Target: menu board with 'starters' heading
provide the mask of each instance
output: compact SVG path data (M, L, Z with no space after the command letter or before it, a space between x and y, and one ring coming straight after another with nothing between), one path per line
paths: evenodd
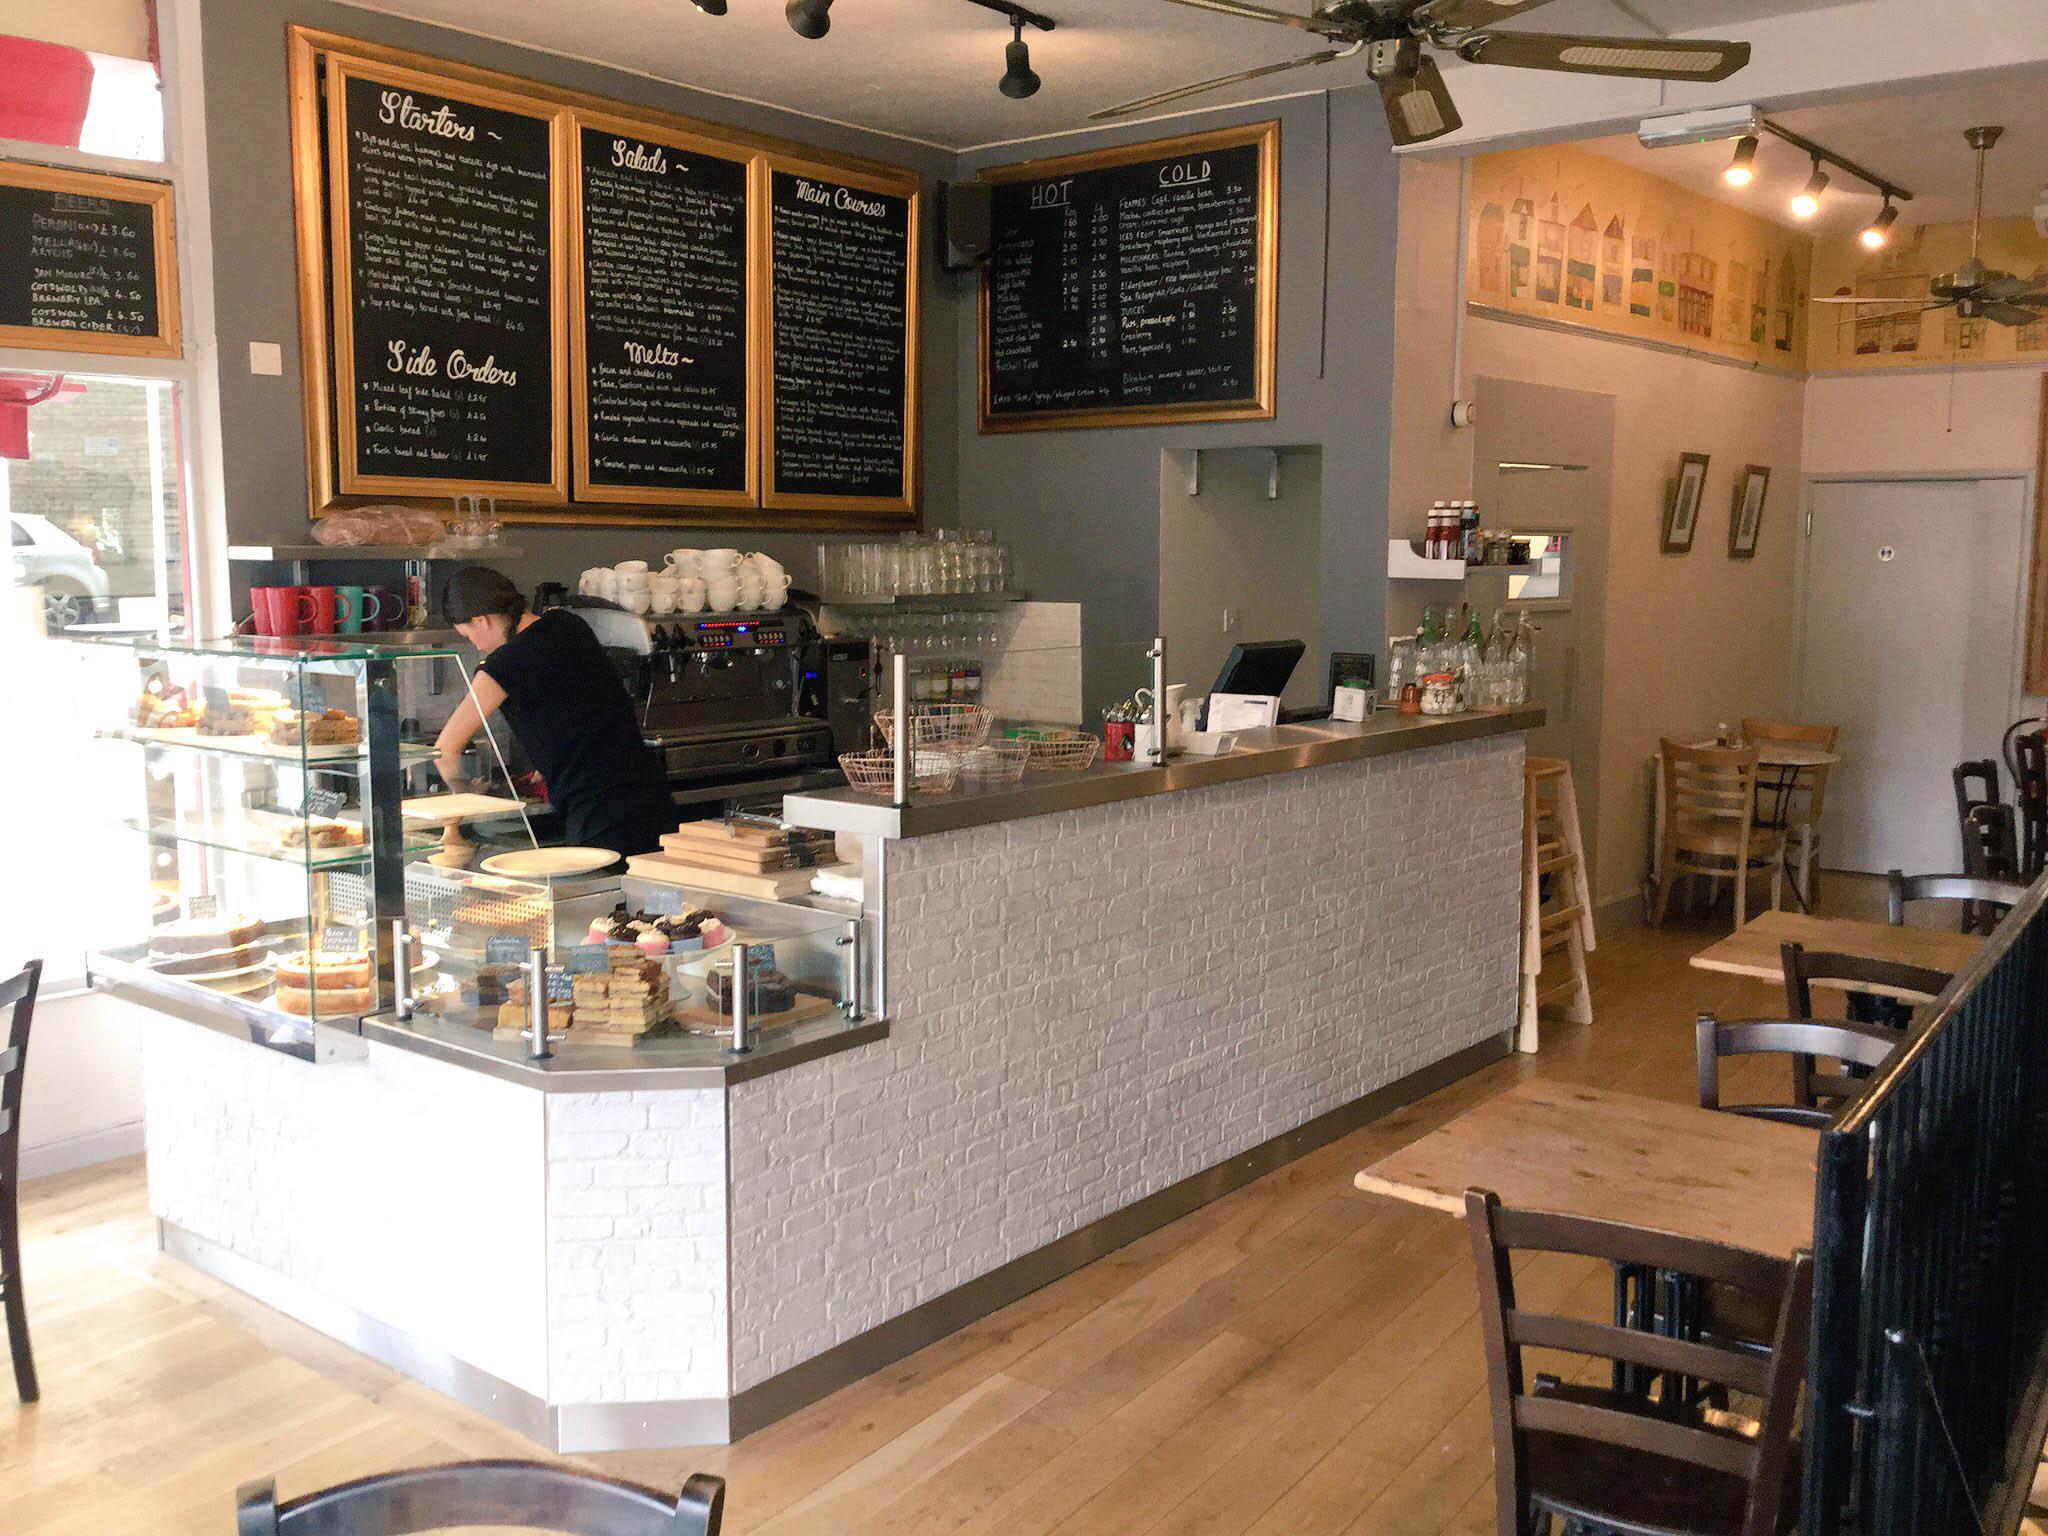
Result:
M560 257L555 220L556 119L509 109L431 77L337 69L330 81L335 177L336 311L342 491L504 490L559 499L566 494L556 367Z
M1269 123L983 171L992 184L992 259L984 273L981 303L981 425L983 432L1266 417L1273 414L1278 125Z
M911 233L915 223L915 192L899 193L810 170L777 165L769 176L772 428L767 505L834 507L864 503L909 509L914 492L915 303Z
M144 356L177 356L180 348L172 230L172 190L168 184L12 162L0 162L0 344L42 349Z
M624 500L702 504L721 497L751 503L754 450L749 363L749 235L751 170L747 159L714 154L674 136L647 136L630 122L596 123L578 119L576 378L579 399L576 480L578 492Z

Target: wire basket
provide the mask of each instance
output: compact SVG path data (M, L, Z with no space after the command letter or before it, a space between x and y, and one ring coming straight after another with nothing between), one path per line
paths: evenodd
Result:
M928 703L911 705L911 744L917 748L940 748L953 751L962 751L980 746L988 740L994 717L989 707L975 704ZM876 712L875 720L885 745L894 747L896 719L894 711Z
M1028 752L1028 767L1034 770L1081 771L1092 765L1101 749L1101 739L1092 733L1079 731L1045 731L1024 741Z
M838 760L851 788L860 793L888 797L894 794L894 753L892 749L872 749L865 751L841 754ZM911 787L920 793L936 795L950 792L957 784L960 760L954 753L934 748L913 749L910 755Z
M957 754L961 779L983 786L1015 784L1021 780L1030 758L1030 744L1024 740L995 739Z

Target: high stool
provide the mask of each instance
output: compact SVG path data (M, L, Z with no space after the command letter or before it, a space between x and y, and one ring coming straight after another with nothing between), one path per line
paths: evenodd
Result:
M1518 1050L1533 1052L1538 1048L1540 1011L1557 1006L1571 1023L1591 1023L1593 1015L1584 955L1596 947L1590 888L1570 766L1563 760L1532 756L1525 760L1522 933Z

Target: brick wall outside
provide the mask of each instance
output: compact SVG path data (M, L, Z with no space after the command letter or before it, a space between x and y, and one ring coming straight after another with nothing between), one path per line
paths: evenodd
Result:
M731 1088L733 1384L742 1390L1170 1184L1513 1026L1515 1002L1522 739L1514 735L908 841L889 849L888 926L892 1035L886 1041Z

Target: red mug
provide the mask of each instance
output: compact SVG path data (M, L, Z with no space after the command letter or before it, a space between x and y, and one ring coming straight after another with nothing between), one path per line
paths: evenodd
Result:
M313 600L307 588L295 586L253 587L251 593L256 633L262 636L287 637L301 634L313 619Z
M333 635L336 631L337 617L346 620L354 611L348 597L330 585L312 585L302 589L311 603L310 617L305 624L304 633L316 635Z

